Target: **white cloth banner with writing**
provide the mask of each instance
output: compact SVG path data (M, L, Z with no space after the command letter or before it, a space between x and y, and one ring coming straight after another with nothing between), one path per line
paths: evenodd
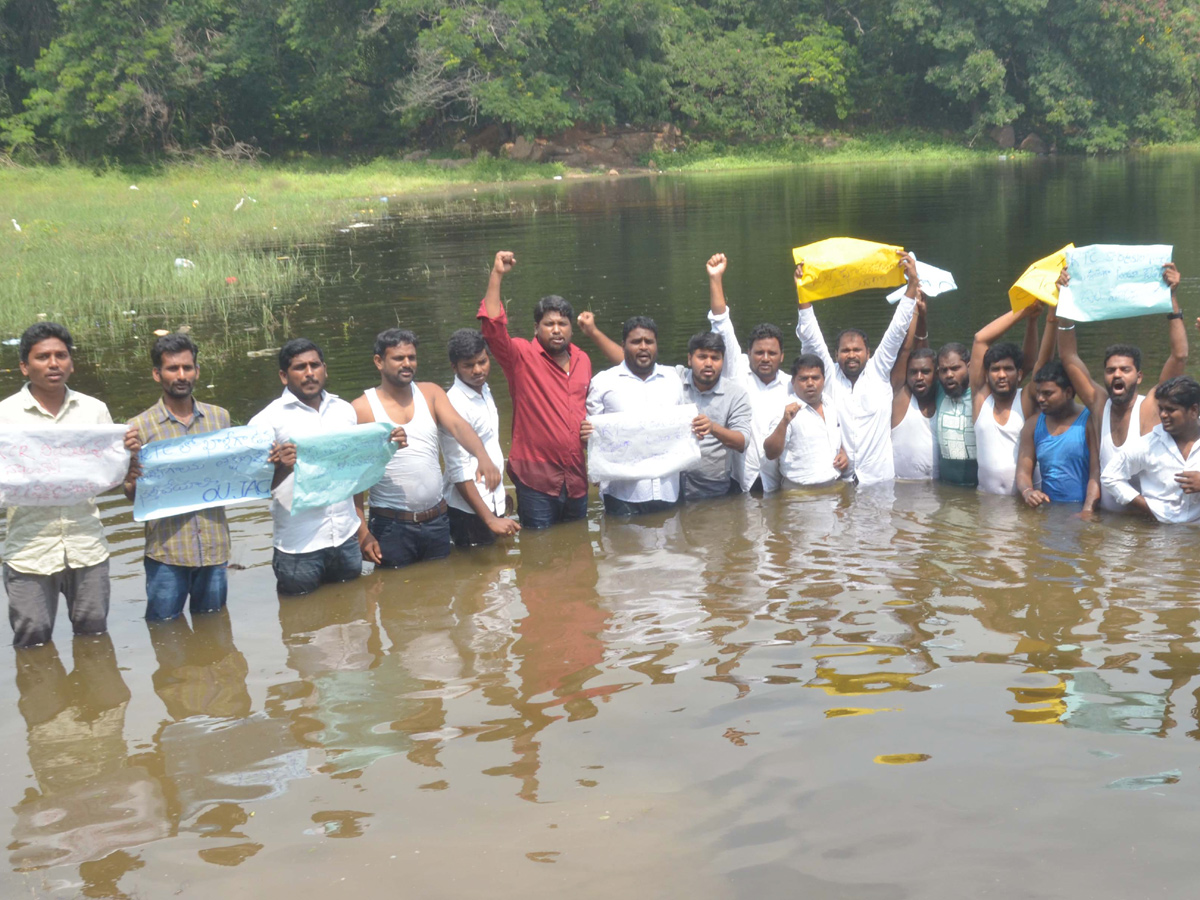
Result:
M267 459L275 434L272 428L240 426L212 432L150 442L143 447L139 459L143 474L138 479L134 505L134 520L145 521L192 512L201 509L270 498L274 467Z
M942 293L958 289L952 274L948 271L917 260L914 253L914 259L922 293L927 297L935 297ZM907 290L907 284L889 293L886 298L890 304L894 304L904 297Z
M0 506L68 506L84 502L122 483L128 468L130 455L124 446L125 425L99 425L86 427L6 427L0 431Z
M667 477L695 466L701 459L700 445L692 432L692 420L699 414L695 403L656 410L650 418L643 412L608 413L588 416L594 430L588 442L588 478L594 482L622 481Z
M1163 279L1163 266L1172 260L1173 249L1171 245L1096 245L1066 249L1069 285L1060 289L1057 313L1061 318L1079 322L1088 322L1126 318L1172 311L1170 289Z

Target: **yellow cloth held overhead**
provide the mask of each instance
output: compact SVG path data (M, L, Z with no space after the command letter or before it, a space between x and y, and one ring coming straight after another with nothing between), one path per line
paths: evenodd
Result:
M1018 312L1036 302L1040 301L1052 306L1057 306L1059 293L1056 283L1062 270L1066 265L1066 251L1075 247L1073 242L1057 252L1035 262L1028 267L1008 292L1012 311Z
M828 239L793 249L794 263L804 265L802 278L797 288L799 303L806 303L842 295L864 289L894 287L905 284L905 279L898 254L904 251L901 247L856 239L840 237Z

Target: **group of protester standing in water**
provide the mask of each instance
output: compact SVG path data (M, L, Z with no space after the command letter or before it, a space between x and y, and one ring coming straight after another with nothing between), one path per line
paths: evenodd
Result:
M690 337L685 366L658 363L658 325L647 315L627 319L618 342L559 295L543 297L533 307L534 338L512 336L500 287L518 262L511 251L496 253L475 329L459 329L448 341L451 387L417 381L419 338L397 327L378 334L372 356L381 380L351 403L327 391L324 352L309 339L290 339L278 353L281 395L250 420L274 431L272 488L281 488L296 466L296 438L373 422L388 423L399 448L370 492L320 508L294 511L273 498L273 567L280 595L301 595L361 575L364 560L387 568L447 557L453 544L468 548L586 516L589 485L585 453L595 414L622 413L652 421L664 407L695 404L692 432L700 446L700 463L676 475L599 482L606 516L637 516L715 497L852 483L863 489L896 479L925 479L1018 496L1025 504L1070 503L1089 516L1097 509L1134 511L1164 522L1200 522L1200 384L1184 374L1189 343L1176 293L1180 273L1170 264L1162 269L1174 306L1167 318L1168 358L1156 386L1142 395L1141 352L1127 343L1106 348L1098 383L1077 352L1073 325L1040 304L1000 315L965 342L929 348L928 315L913 256L900 256L908 286L878 344L857 328L843 329L828 345L811 304L801 304L796 331L803 351L784 374L784 333L770 322L751 328L743 351L722 289L727 259L720 253L707 260L710 327ZM49 642L61 593L76 636L104 633L109 605L108 548L96 503L9 508L2 576L16 647ZM147 522L144 560L148 621L219 610L226 604L230 534L222 506ZM105 403L68 388L75 346L67 328L41 321L25 331L19 349L24 388L0 402L0 424L10 427L82 427L113 422ZM123 491L132 500L138 489L138 450L148 442L217 431L232 425L228 411L194 399L200 349L187 334L168 334L153 343L151 375L163 388L159 401L130 421L124 444L132 456ZM502 453L498 412L488 382L493 358L504 372L512 402L511 445L506 462ZM612 366L594 375L590 358L571 340L576 326L594 342ZM1025 329L1022 347L1000 339L1018 325ZM501 478L505 470L516 492L516 517Z

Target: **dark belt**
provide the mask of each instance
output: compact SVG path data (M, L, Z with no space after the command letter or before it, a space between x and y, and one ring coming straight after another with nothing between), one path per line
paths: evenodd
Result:
M448 506L444 499L438 505L420 512L413 512L377 507L371 507L370 512L382 517L402 522L418 524L427 522L437 518L447 512Z

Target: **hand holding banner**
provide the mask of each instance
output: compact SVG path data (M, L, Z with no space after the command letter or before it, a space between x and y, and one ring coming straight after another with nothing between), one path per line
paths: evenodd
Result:
M269 498L274 469L266 460L275 436L272 428L240 426L218 431L151 442L143 446L139 459L142 471L137 483L134 505L134 520L140 522L178 515L209 507L223 506Z
M124 448L125 424L83 427L6 427L0 431L0 506L68 506L84 502L124 482L131 454Z
M1057 281L1062 270L1066 266L1067 252L1074 249L1074 244L1069 244L1061 250L1035 262L1028 267L1009 291L1011 309L1016 313L1038 301L1055 307L1059 302L1059 292Z
M1060 290L1058 310L1060 316L1078 322L1111 320L1172 311L1171 292L1163 277L1163 267L1172 260L1173 247L1168 245L1125 246L1096 244L1067 251L1067 267L1071 283Z
M325 506L348 499L376 484L383 475L389 461L399 447L388 440L394 425L376 422L296 439L296 461L293 474L275 493L275 498L293 513Z
M904 250L900 247L856 239L840 237L828 239L793 249L793 258L796 265L803 264L802 278L797 287L798 299L801 304L842 295L864 289L879 287L895 287L906 283L898 256Z
M936 297L942 293L958 289L953 276L950 272L917 260L915 254L912 254L915 264L921 292L927 297ZM893 305L905 296L907 289L906 285L888 294L886 299Z
M588 470L590 480L599 482L633 480L668 477L692 467L701 461L700 445L693 433L691 424L699 411L694 403L658 410L650 420L640 413L610 413L588 416L594 430L588 440Z

